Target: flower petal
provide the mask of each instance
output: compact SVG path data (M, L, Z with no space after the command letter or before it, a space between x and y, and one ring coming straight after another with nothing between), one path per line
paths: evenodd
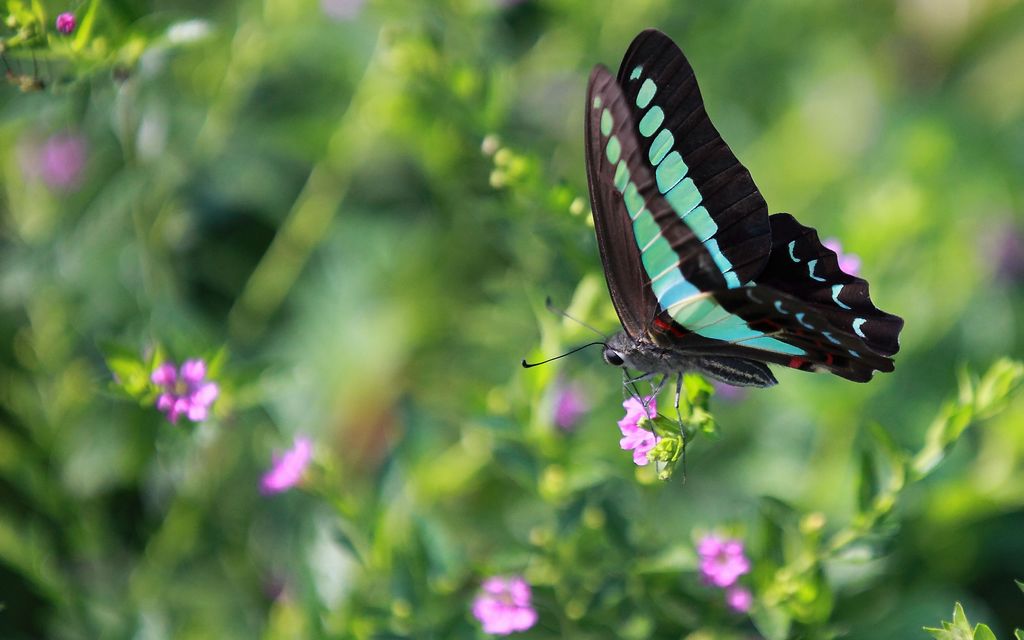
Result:
M167 362L160 365L151 373L151 381L155 384L165 387L171 387L176 383L177 375L175 367L172 363Z
M192 403L187 413L188 419L193 422L201 422L207 419L208 415L208 410L206 406Z
M156 406L159 411L164 412L171 410L175 402L175 396L169 393L163 393L158 397Z
M205 407L207 407L215 401L219 394L219 389L216 383L209 382L201 385L192 393L190 399L192 403Z
M743 587L735 587L728 590L726 594L726 601L730 608L739 613L747 613L752 608L753 602L753 596L750 590Z
M312 443L308 438L298 437L295 441L293 447L277 460L272 467L261 479L261 489L266 494L280 493L298 484L302 479L303 474L312 457Z
M189 359L182 363L180 372L183 380L192 385L202 382L206 375L206 363L200 359Z

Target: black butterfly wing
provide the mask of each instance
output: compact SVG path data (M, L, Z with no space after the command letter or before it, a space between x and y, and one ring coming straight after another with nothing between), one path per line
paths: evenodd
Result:
M639 145L631 111L618 83L605 67L597 65L592 72L588 86L585 125L585 138L588 181L598 244L613 305L627 334L636 339L646 335L652 321L659 311L659 296L668 299L682 298L704 289L725 288L725 280L714 261L693 232L659 193L654 176Z
M767 206L749 173L726 144L708 117L693 69L677 45L664 34L656 30L645 30L634 39L622 61L617 77L637 126L637 137L648 165L654 173L660 193L673 205L679 215L690 222L723 272L730 288L751 282L764 270L771 248L771 232Z
M893 355L899 351L898 337L903 325L903 319L878 309L870 299L867 281L846 273L839 268L838 259L835 253L822 245L815 229L801 225L791 214L781 213L770 216L773 247L767 267L756 281L798 298L807 303L827 320L836 330L859 337L870 350L885 356Z
M869 381L874 371L888 372L893 370L892 359L873 350L866 339L832 325L818 306L768 286L752 285L746 287L708 292L705 297L689 301L689 308L680 308L660 314L653 324L656 341L693 354L734 357L773 363L806 371L824 370L853 381L864 382ZM672 315L686 320L688 326L682 326Z
M703 298L694 298L665 310L654 323L656 341L693 353L746 358L779 364L803 370L826 370L845 378L860 382L869 381L874 371L893 371L892 357L899 349L898 337L903 325L903 319L880 310L870 301L867 281L842 272L836 254L822 245L814 229L801 225L789 214L771 215L773 247L767 266L757 282L746 287L708 292Z

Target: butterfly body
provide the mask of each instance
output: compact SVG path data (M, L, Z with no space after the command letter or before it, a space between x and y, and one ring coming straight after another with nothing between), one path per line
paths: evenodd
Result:
M587 99L586 136L588 181L599 247L611 298L624 330L606 342L605 362L649 374L669 374L696 371L737 386L769 386L776 382L765 362L808 371L824 370L854 381L867 381L875 371L892 371L902 319L878 310L869 299L866 281L840 271L835 253L824 247L814 231L788 214L770 215L750 175L722 139L706 114L692 68L676 45L664 34L651 30L638 35L626 53L616 77L600 64L591 74Z
M670 375L691 372L700 373L722 382L736 386L768 387L778 383L766 365L754 360L724 356L695 354L673 346L661 346L649 340L631 338L626 332L620 332L607 339L603 355L604 360L610 365L652 374Z

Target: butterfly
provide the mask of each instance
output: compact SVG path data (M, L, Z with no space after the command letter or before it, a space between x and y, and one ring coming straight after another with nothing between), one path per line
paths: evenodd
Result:
M852 381L867 382L875 371L891 372L903 320L873 306L866 281L840 270L836 253L822 245L814 228L803 226L788 212L769 215L767 205L747 170L737 159L708 118L692 67L672 39L657 30L646 30L633 39L615 77L602 64L595 67L589 78L585 124L587 176L598 245L610 295L623 330L604 341L603 359L610 365L641 372L634 380L677 374L677 398L683 372L693 371L732 385L764 387L777 384L768 363L806 371L826 371Z

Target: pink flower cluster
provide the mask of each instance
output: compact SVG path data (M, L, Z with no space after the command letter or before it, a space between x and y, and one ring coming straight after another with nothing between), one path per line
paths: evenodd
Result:
M726 539L713 535L708 535L699 542L697 549L700 560L700 571L703 579L706 583L726 590L726 602L736 612L747 613L753 605L753 596L749 589L737 584L739 577L750 572L751 566L749 559L745 555L743 543L737 539Z
M191 359L184 362L179 369L169 362L161 364L151 375L152 382L162 388L162 392L158 397L156 405L158 409L166 414L169 421L174 425L183 414L192 422L201 422L208 417L210 407L217 397L219 392L218 386L212 382L206 381L206 363L200 359Z
M627 414L617 423L623 435L620 441L620 447L624 450L632 450L634 463L639 466L644 466L648 464L648 454L657 444L661 440L654 433L638 426L641 419L652 419L657 415L656 400L655 396L647 396L642 400L631 397L622 402Z
M210 407L219 395L218 384L206 380L207 366L202 359L188 359L179 368L169 361L160 365L151 373L151 381L162 389L156 401L156 408L166 414L168 420L175 425L182 415L192 422L201 422L208 417ZM271 467L262 477L260 483L261 492L266 495L284 492L300 483L313 456L313 443L308 437L296 437L291 449L274 458Z
M472 608L473 615L481 622L485 633L497 635L508 635L512 633L529 629L536 623L538 616L531 604L531 590L527 582L521 577L496 577L489 577L483 582L480 595L475 599Z

